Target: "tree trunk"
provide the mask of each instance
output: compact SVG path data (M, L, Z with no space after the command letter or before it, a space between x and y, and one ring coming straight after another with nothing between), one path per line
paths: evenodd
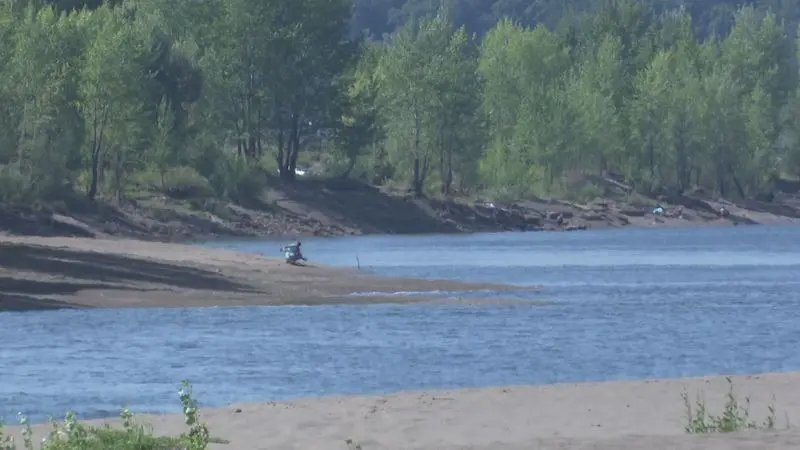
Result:
M263 154L262 141L263 119L262 114L260 106L257 113L256 129L255 138L255 149L256 159L260 159Z
M349 158L348 166L340 176L341 179L347 179L356 165L357 159L355 158Z
M94 132L94 141L92 145L91 160L91 177L90 186L86 196L91 200L95 200L98 189L99 175L100 156L103 143L102 140L102 127L100 130Z
M415 197L420 197L422 194L422 182L420 162L419 151L420 153L421 125L421 121L418 113L415 107L414 118L414 122L415 122L413 150L414 158L412 180L412 186Z
M91 159L90 163L91 167L91 176L90 185L86 196L91 200L95 200L97 193L100 174L99 169L101 152L103 141L104 126L109 113L107 107L103 112L102 118L95 117L92 124L93 139L92 144Z
M440 148L439 169L441 181L441 194L445 196L449 195L452 181L452 136L446 133L443 126L440 130L440 141L439 146Z
M447 194L446 182L445 181L446 175L445 152L444 148L442 148L439 153L439 170L441 181L441 186L440 191L443 196Z
M448 148L447 157L447 172L445 181L444 185L445 189L444 195L450 195L453 181L453 165L452 160L453 156L453 152L452 148Z
M447 195L447 189L445 183L445 179L447 175L447 168L445 164L445 150L443 142L439 142L439 176L442 180L442 185L440 191L442 195Z
M95 200L98 188L98 182L99 150L98 145L94 144L92 151L91 160L91 178L90 185L89 189L87 193L87 197L91 200Z
M420 194L421 194L428 176L430 172L430 164L431 160L430 156L426 153L420 162L422 162L421 167L419 179L420 190Z
M286 145L283 124L279 122L278 125L277 148L276 161L278 168L280 178L283 176L283 163L285 156L286 151L285 146Z
M413 192L416 197L420 197L422 193L422 187L420 173L420 161L418 157L415 157L413 163L412 186Z
M257 148L256 144L257 140L255 133L254 132L250 134L249 141L249 147L250 155L253 160L257 160L258 159Z
M714 155L716 161L714 173L717 193L724 198L728 193L728 188L727 176L725 172L726 162L728 158L728 148L722 146L716 148Z
M114 187L117 204L121 204L123 197L123 158L121 149L117 148L114 157Z
M682 129L678 131L677 141L675 149L676 153L675 169L676 181L677 181L679 194L683 194L686 188L687 174L686 147L684 134Z
M742 185L736 176L732 166L729 163L728 168L728 170L732 180L736 188L739 195L742 199L746 199L746 194L744 189Z
M290 120L290 126L286 152L284 152L283 159L280 170L281 172L280 176L283 181L292 182L296 179L296 166L299 153L299 115L292 113Z
M297 163L299 155L299 137L295 137L295 142L289 163L289 167L290 181L294 181L296 178L296 173Z

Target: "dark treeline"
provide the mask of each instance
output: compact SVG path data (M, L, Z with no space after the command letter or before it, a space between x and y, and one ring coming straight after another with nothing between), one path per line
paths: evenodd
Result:
M136 190L191 191L198 195L238 197L257 193L269 175L292 183L299 167L310 167L320 175L350 177L373 183L409 186L416 192L484 192L507 197L564 193L576 178L611 173L620 175L642 192L702 186L724 196L747 197L767 193L775 177L800 175L800 101L796 63L796 11L779 1L740 6L721 1L685 8L672 1L590 0L582 2L502 0L425 1L361 0L121 0L107 4L10 0L0 10L0 200L14 202L57 197L72 192L118 200Z

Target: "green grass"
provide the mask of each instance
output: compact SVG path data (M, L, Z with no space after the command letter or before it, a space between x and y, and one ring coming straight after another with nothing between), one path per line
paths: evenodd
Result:
M0 425L0 450L89 450L206 450L209 443L228 443L224 440L211 438L207 426L198 419L196 402L193 398L191 386L188 381L184 381L179 392L179 396L188 430L177 437L164 437L154 436L149 426L136 423L132 414L126 407L121 412L122 428L113 428L107 425L102 427L91 427L78 422L73 412L68 412L63 422L50 421L53 428L47 437L36 447L33 441L31 427L26 417L20 413L20 424L23 428L21 448L11 436L4 435L2 427Z
M760 423L752 419L750 415L750 397L745 397L743 402L739 401L733 386L733 380L729 377L725 377L729 387L726 397L726 401L720 414L713 414L708 411L705 400L702 395L698 394L693 405L686 390L682 394L687 414L687 422L685 426L685 431L690 434L701 434L735 432L749 430L774 430L776 426L776 408L773 401L769 404L767 417Z

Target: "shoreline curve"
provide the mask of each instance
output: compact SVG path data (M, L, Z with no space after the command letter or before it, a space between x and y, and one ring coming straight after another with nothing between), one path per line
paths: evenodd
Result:
M214 306L299 305L398 303L417 303L443 300L438 293L490 290L495 292L532 291L538 288L486 283L469 283L447 280L384 277L350 268L341 268L312 264L306 267L290 266L279 259L244 252L182 244L123 239L0 236L0 311L75 308L209 307ZM405 291L428 292L432 295L399 296L392 293ZM371 295L351 295L366 291Z

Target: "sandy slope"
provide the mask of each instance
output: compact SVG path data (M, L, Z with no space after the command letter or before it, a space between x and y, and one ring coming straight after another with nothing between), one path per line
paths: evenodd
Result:
M420 298L375 296L351 297L354 292L451 291L485 289L502 290L515 288L508 286L376 277L356 270L319 266L312 263L306 267L289 266L278 259L249 253L182 245L119 239L0 237L0 310L82 307L161 307L349 303L422 301Z
M213 435L230 441L228 445L215 444L213 448L250 450L261 449L346 450L345 439L352 439L366 449L484 449L501 450L560 449L679 450L702 449L800 449L800 432L786 429L786 418L800 418L800 373L787 373L733 378L737 394L752 396L752 418L761 421L767 416L767 405L774 394L777 409L779 431L707 436L687 436L683 430L685 409L680 394L684 388L693 396L702 391L713 411L719 411L728 387L723 377L686 379L551 385L402 393L383 396L331 397L277 403L238 405L201 411ZM157 434L179 434L183 428L182 418L176 415L140 416L139 420L152 423Z

